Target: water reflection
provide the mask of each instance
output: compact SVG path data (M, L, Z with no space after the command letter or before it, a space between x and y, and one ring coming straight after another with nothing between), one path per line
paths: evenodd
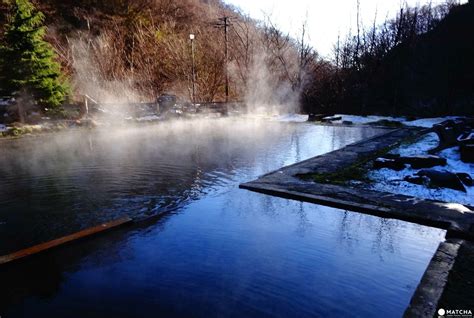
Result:
M3 296L0 301L0 311L9 316L37 316L60 317L62 313L69 312L69 317L110 315L109 307L117 317L152 316L158 312L171 317L186 316L204 317L215 316L248 317L297 315L303 317L326 315L353 316L354 310L361 310L360 316L399 316L403 311L443 232L394 220L381 221L376 217L309 204L278 199L270 205L275 213L266 213L262 207L269 204L264 196L235 189L232 195L241 199L246 198L256 210L242 209L227 204L225 199L208 198L192 203L185 209L162 220L152 227L124 229L94 240L86 241L30 261L1 273ZM378 244L380 231L388 230L392 236L386 243ZM126 304L117 303L117 299L127 299ZM378 300L377 304L372 304L375 296Z
M226 191L228 185L247 180L282 166L321 153L374 134L376 130L369 129L320 127L314 125L221 119L223 120L167 123L152 127L119 129L111 131L83 131L0 143L0 220L3 224L0 233L0 253L5 253L44 240L61 235L127 214L133 217L142 218L175 207L184 205L214 191Z
M0 251L8 250L125 214L142 219L154 214L163 216L159 221L128 228L51 253L0 273L3 295L0 299L0 313L8 317L24 316L73 317L133 316L202 317L274 317L355 316L400 316L444 232L395 220L391 220L263 195L239 189L238 184L275 169L371 136L378 131L362 128L338 128L301 124L242 121L225 119L209 122L182 122L107 132L83 132L1 144L0 163L0 220L8 225L0 228Z

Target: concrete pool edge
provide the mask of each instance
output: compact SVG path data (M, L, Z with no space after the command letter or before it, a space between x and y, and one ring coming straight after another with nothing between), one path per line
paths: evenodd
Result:
M331 206L355 211L387 218L392 218L448 230L448 236L474 240L474 211L473 207L432 200L422 199L411 196L370 190L341 185L302 180L299 176L314 173L330 174L353 165L363 157L370 157L382 150L396 146L408 139L414 139L426 133L427 129L413 128L405 128L389 131L347 146L335 151L306 160L277 170L264 175L255 180L238 185L240 188L275 196Z
M449 274L453 267L455 260L458 255L461 243L459 240L449 240L441 243L433 256L415 292L412 297L409 305L404 313L404 317L434 317L438 308L438 304L448 281Z
M428 131L424 129L403 128L383 133L376 136L347 146L338 150L291 165L266 174L255 180L238 185L240 188L278 197L319 204L387 218L397 219L447 230L447 241L441 244L430 262L424 275L405 313L405 317L433 317L436 313L439 302L449 283L453 279L449 274L458 256L459 245L464 244L474 244L463 239L474 241L474 211L473 207L431 200L420 199L410 196L367 190L332 184L304 181L298 176L316 172L332 173L352 165L362 156L369 156L389 147L393 147L408 139L423 135ZM474 256L464 253L463 260L474 261ZM453 292L461 294L462 290L457 290Z

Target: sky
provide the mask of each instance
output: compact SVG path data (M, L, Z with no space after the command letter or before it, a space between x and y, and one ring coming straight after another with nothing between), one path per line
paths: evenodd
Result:
M273 22L277 27L293 36L301 35L302 22L307 18L309 39L310 43L322 56L329 57L340 33L342 39L348 34L349 30L356 31L356 16L357 0L242 0L225 0L225 2L234 5L253 18L263 20L265 16L270 16ZM411 6L422 5L430 2L434 5L444 3L446 0L360 0L361 23L368 28L373 25L375 15L378 25L387 17L394 17L399 10L401 4L407 3ZM461 0L462 3L468 2Z

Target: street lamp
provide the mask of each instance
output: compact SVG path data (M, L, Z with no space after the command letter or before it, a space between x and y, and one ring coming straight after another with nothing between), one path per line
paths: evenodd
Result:
M191 42L192 63L192 99L194 105L195 103L195 67L194 48L194 43L195 35L191 33L189 36L189 38Z

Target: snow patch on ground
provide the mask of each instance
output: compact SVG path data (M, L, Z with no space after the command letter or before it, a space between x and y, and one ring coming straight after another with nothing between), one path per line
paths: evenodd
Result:
M405 117L398 117L376 116L375 115L365 116L349 115L345 114L337 114L334 116L341 116L342 118L343 119L337 121L333 121L333 123L341 123L344 121L349 121L353 123L354 124L366 124L376 122L381 120L400 121L405 121Z
M334 123L341 123L344 121L349 121L355 124L367 124L376 122L381 120L396 121L403 123L404 125L421 127L430 128L435 124L437 124L449 119L459 118L459 116L453 116L430 118L425 118L414 120L408 120L404 117L375 116L362 116L342 114L338 114L335 116L340 116L343 118L338 121L334 121Z
M405 121L402 123L408 126L416 126L421 127L430 128L435 124L437 124L447 120L452 119L461 118L458 116L449 116L445 117L427 118L426 118L410 121Z
M467 193L449 189L438 189L428 188L422 185L418 185L403 181L404 177L415 173L420 170L406 168L400 172L385 168L369 171L368 178L374 182L368 187L373 190L400 194L411 195L420 198L430 199L448 202L465 204L474 206L474 187L466 186ZM460 155L458 147L453 147L441 151L438 155L447 159L447 166L439 166L431 168L437 170L446 170L452 172L463 172L468 173L474 177L474 164L465 163L460 160ZM438 145L438 136L432 132L423 137L416 143L409 145L402 145L390 153L397 153L404 156L426 155L428 150L432 149Z
M399 154L402 156L426 155L428 151L438 146L439 142L439 139L436 133L429 133L425 135L415 143L407 145L403 145L396 149L390 152L392 153Z

